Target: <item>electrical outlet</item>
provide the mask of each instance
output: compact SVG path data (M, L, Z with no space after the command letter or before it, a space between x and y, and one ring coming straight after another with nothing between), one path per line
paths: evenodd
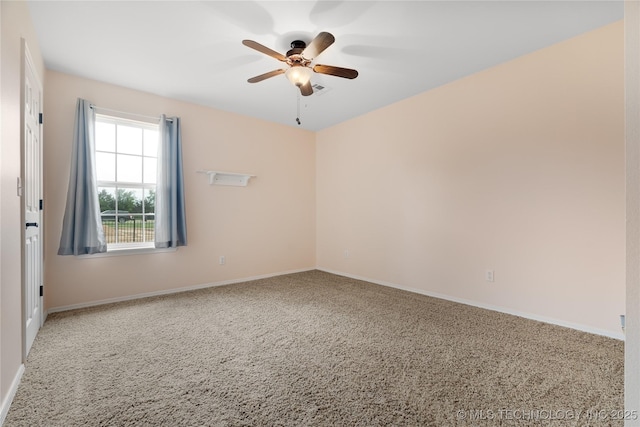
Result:
M219 259L219 264L224 266L226 261L225 256L220 256Z
M344 258L347 259L350 257L350 251L346 249L344 251Z
M494 282L494 270L486 270L485 274L485 278L487 282Z

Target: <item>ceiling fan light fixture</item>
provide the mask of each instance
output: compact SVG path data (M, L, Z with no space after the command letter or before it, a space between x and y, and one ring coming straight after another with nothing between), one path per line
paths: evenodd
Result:
M308 83L310 79L312 74L311 69L305 66L291 66L285 73L286 76L293 85L299 87L304 85Z

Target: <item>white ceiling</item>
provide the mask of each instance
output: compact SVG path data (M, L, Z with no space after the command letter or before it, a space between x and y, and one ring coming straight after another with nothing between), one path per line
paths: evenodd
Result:
M28 1L46 68L296 127L298 91L283 74L253 85L246 82L248 78L282 67L283 63L240 44L243 39L251 39L284 54L293 40L300 39L309 42L320 30L332 33L337 40L313 62L357 69L360 74L354 81L314 73L312 82L328 87L325 91L300 99L302 129L319 130L381 107L623 18L623 1L617 1L311 1L48 1Z

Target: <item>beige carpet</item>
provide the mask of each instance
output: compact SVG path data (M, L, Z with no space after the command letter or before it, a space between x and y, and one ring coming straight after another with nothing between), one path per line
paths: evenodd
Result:
M33 345L20 386L4 426L373 426L620 425L615 411L623 409L623 342L320 272L313 271L221 287L50 315Z

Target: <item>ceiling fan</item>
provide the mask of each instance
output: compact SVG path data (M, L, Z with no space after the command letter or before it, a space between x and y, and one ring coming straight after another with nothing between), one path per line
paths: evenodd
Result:
M291 44L291 48L285 56L263 45L252 40L242 40L244 45L263 53L289 65L287 69L279 69L262 74L248 79L248 83L256 83L264 80L284 73L291 83L300 88L301 94L306 97L314 93L310 80L312 70L317 73L335 76L350 79L355 79L358 75L358 71L353 69L317 64L311 67L312 61L335 41L334 36L327 32L321 32L307 45L304 41L298 40L294 40Z

